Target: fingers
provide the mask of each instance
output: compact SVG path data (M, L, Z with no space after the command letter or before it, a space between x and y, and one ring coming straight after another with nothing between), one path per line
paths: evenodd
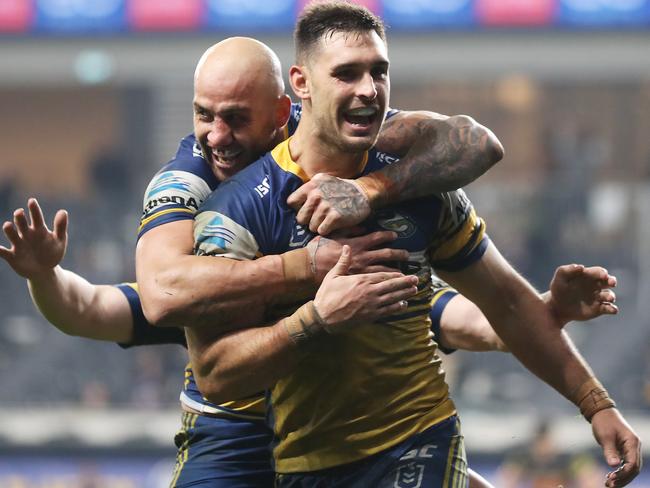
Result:
M330 206L321 200L314 210L309 220L309 228L311 232L320 234L319 230L320 224L329 216L335 218L337 217L330 212ZM320 235L326 235L325 233Z
M601 290L597 292L596 299L598 302L610 302L612 303L616 301L616 297L615 293L611 290L607 289L603 290Z
M608 272L605 268L598 266L594 266L592 267L584 268L583 273L584 277L589 279L595 281L606 283L608 282L608 278L609 276Z
M297 214L296 219L299 224L304 225L309 223L314 212L320 202L320 196L314 193L309 196L301 207Z
M25 236L28 231L28 224L24 209L20 208L15 210L13 216L14 225L20 237Z
M299 210L303 205L307 199L308 196L311 191L317 187L313 180L304 184L290 195L287 200L287 204L295 210Z
M54 218L53 225L54 234L57 240L62 241L67 239L68 213L64 210L58 210Z
M338 229L337 225L338 219L338 214L331 212L329 212L324 219L320 223L317 228L317 233L321 235L328 235Z
M9 241L14 247L18 245L21 239L21 238L12 222L6 221L2 227L4 233Z
M417 291L418 277L413 275L403 276L404 275L393 278L384 280L379 282L375 282L375 287L378 293L382 294L388 294L397 291L408 290L412 293L408 296L414 295ZM378 273L380 276L382 273Z
M617 315L619 310L617 306L611 303L603 303L599 305L599 313L602 315Z
M346 243L348 244L357 252L365 250L375 249L393 241L397 238L397 233L390 231L377 231L358 237L349 238Z
M409 255L407 250L386 248L381 250L368 251L356 254L358 258L368 265L384 262L397 261L408 261Z
M8 262L13 258L13 252L9 249L3 246L0 246L0 258L1 258Z
M32 228L36 230L40 230L44 229L47 230L42 211L36 199L34 198L29 198L27 204L30 216L31 224Z
M585 268L584 265L576 264L569 264L560 266L556 269L555 274L557 277L561 277L567 280L570 280L578 276L582 273Z

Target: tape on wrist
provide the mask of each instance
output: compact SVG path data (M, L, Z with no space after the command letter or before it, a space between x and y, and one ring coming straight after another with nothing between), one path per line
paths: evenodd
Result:
M572 399L586 420L590 422L595 413L608 408L615 408L616 404L601 383L596 378L591 377L582 384L575 392Z
M387 191L387 187L377 173L373 173L354 180L357 186L367 198L369 206L374 209L379 205L379 200Z
M299 345L310 339L327 331L326 325L316 309L313 301L310 301L297 309L295 313L283 320L283 324L290 338L294 344Z
M281 254L285 282L302 284L306 283L313 284L316 279L315 271L313 268L309 252L306 248L301 248Z

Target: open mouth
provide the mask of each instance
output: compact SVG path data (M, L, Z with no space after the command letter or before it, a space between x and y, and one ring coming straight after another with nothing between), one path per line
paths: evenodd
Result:
M376 121L378 114L378 109L375 107L361 107L348 110L343 113L343 119L349 124L357 128L362 129L370 127Z
M243 151L240 147L239 149L221 150L216 150L212 151L212 155L214 163L218 166L230 167L237 163L237 160Z

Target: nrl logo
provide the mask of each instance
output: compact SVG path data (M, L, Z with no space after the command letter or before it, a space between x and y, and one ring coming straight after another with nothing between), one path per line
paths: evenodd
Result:
M391 231L396 232L400 238L407 238L413 235L416 231L416 226L411 220L406 217L394 212L388 213L380 213L377 217L377 224L384 229Z

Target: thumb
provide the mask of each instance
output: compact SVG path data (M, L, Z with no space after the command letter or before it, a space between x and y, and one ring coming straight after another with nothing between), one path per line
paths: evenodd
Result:
M607 442L602 444L605 461L611 467L617 467L620 463L620 458L618 450L613 442Z
M339 276L348 274L351 263L351 253L350 246L344 245L341 251L340 256L336 264L332 269L333 274Z
M562 277L568 281L580 275L585 269L584 265L578 264L567 264L569 265L564 265L557 268L557 275Z

